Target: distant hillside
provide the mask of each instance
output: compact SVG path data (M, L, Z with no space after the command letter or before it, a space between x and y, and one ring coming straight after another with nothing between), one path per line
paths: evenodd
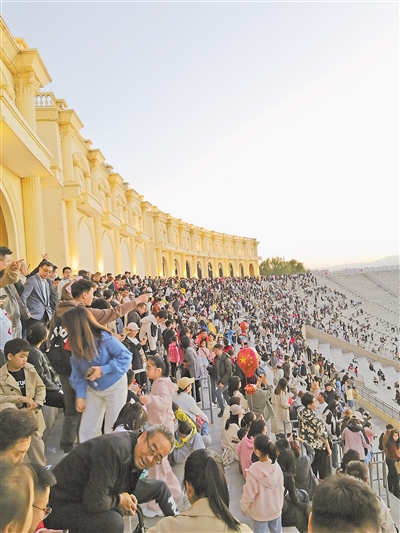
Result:
M399 258L398 254L393 256L390 256L377 260L370 262L356 263L328 266L327 266L318 270L322 270L325 268L331 270L339 270L347 268L362 268L373 267L386 266L399 265Z

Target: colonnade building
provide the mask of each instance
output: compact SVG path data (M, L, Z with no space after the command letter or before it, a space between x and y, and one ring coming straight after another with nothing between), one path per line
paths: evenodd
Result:
M195 226L163 212L147 201L107 163L101 150L93 147L92 142L81 135L82 123L77 113L52 93L42 91L51 79L37 50L29 47L23 39L14 38L0 16L0 104L1 108L0 193L0 244L12 248L14 259L25 258L32 268L38 264L43 253L47 252L51 260L60 267L68 265L75 271L81 268L92 271L122 273L127 270L140 275L197 277L252 276L260 274L256 239L227 235Z

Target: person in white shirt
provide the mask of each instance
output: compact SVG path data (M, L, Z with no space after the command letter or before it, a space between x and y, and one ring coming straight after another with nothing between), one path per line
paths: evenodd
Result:
M315 412L318 418L322 419L323 417L323 413L328 404L327 403L327 396L325 392L321 391L318 396L317 399L317 407L315 408Z
M70 267L67 266L63 268L63 277L59 283L58 286L58 296L59 300L61 300L62 292L62 288L66 285L71 282L72 271Z

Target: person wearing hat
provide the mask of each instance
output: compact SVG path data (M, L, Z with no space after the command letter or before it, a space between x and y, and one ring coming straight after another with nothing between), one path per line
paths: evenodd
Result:
M177 384L178 388L172 397L173 401L178 405L180 409L190 417L192 421L201 425L200 433L206 447L210 445L212 440L209 434L209 420L207 416L198 406L195 400L191 394L194 378L186 377L181 377Z
M146 342L145 340L140 342L137 337L139 330L138 325L134 322L130 322L127 326L124 331L125 339L124 337L123 343L126 347L132 354L132 369L135 373L135 378L139 385L143 385L146 381L145 366L146 358L142 347Z

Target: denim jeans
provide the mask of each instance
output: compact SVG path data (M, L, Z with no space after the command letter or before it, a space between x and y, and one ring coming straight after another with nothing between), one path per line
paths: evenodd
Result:
M209 434L209 425L208 423L203 421L203 424L201 430L201 434L204 444L206 448L211 444L212 440L211 436Z
M281 516L273 520L267 521L258 521L253 519L253 527L254 533L282 533Z
M227 385L222 388L222 389L217 386L215 390L217 401L219 407L221 411L223 411L225 406L225 402L224 393L228 388L228 386Z

